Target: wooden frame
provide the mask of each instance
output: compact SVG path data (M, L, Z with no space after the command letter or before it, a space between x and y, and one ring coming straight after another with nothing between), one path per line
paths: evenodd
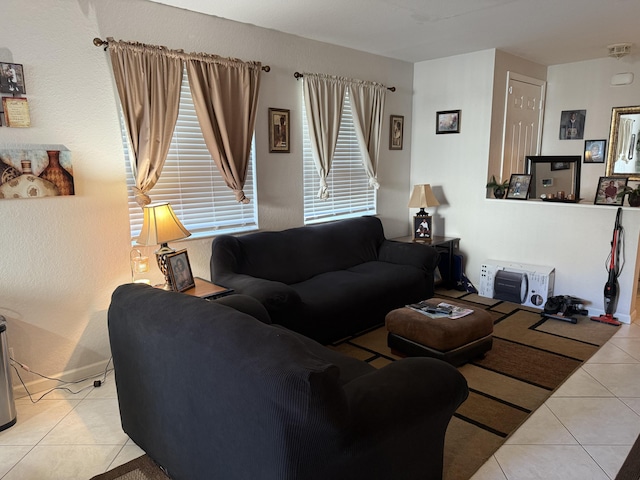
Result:
M29 107L27 98L21 97L2 97L2 105L3 107L6 125L10 127L26 128L31 126Z
M436 134L460 133L461 115L461 110L450 110L448 111L440 111L436 112Z
M172 288L175 291L182 292L195 286L195 282L190 265L186 248L185 249L174 253L167 254L167 266Z
M269 108L269 151L272 153L290 153L290 110L286 109Z
M389 147L390 150L403 150L403 138L404 120L404 116L396 115L390 115L390 124Z
M510 178L509 186L507 191L506 198L508 199L525 200L528 198L529 188L531 180L532 174L512 174Z
M413 221L413 237L414 241L430 242L432 235L432 217L423 215L415 215Z
M606 156L606 139L600 140L586 140L583 159L583 163L604 163Z
M4 63L0 62L0 93L16 95L22 95L26 94L26 91L24 78L23 67L21 64L9 63Z
M599 178L598 186L594 202L595 205L600 205L623 206L624 196L619 194L627 184L629 178L623 177L609 177L605 176Z

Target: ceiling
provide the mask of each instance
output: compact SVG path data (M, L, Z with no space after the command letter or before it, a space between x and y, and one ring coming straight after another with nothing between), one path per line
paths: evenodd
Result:
M155 2L288 33L307 38L411 62L417 62L494 48L545 65L553 65L606 57L609 44L633 43L632 55L622 62L640 58L635 49L640 53L640 0L231 0L149 0Z

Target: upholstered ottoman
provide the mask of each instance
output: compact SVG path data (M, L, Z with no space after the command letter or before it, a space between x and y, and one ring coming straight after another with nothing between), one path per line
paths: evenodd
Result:
M405 307L391 311L386 317L386 325L388 332L388 345L394 353L406 356L426 356L438 358L456 366L462 365L471 359L482 355L492 348L493 322L488 312L479 309L468 315L457 319L443 318L433 318L409 308ZM454 305L468 307L449 300L437 298L428 299L429 304L436 305L442 301Z

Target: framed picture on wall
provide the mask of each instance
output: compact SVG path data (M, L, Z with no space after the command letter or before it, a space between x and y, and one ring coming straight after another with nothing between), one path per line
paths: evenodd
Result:
M403 136L404 120L404 116L396 115L390 115L390 129L389 150L403 150Z
M21 64L7 63L0 63L0 93L3 93L15 95L22 95L26 94L26 91L24 78L23 67Z
M436 134L460 133L461 110L452 110L448 111L440 111L436 113Z
M562 111L561 114L559 138L561 140L583 139L586 116L586 110L575 110L571 111Z
M531 180L532 174L511 174L509 186L507 192L506 198L509 199L525 200L528 198L529 188Z
M620 194L626 186L628 181L628 177L600 177L599 180L594 204L599 205L603 205L622 206L624 199L624 195Z
M289 122L290 110L286 109L269 108L269 151L273 153L290 153L290 131Z
M585 144L584 158L583 163L604 163L606 155L606 140L586 140Z

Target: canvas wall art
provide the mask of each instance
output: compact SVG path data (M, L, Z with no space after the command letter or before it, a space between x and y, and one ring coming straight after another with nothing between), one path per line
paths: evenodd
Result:
M0 199L32 198L54 196L74 195L75 191L70 151L62 145L22 145L9 148L0 148Z

